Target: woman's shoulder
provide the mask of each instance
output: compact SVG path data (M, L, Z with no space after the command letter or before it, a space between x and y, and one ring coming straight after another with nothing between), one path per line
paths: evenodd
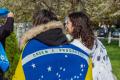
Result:
M92 51L93 50L91 50L84 45L81 41L82 40L76 39L75 39L69 44L71 44L77 47L90 54Z
M95 39L97 47L102 47L100 48L106 49L103 43L102 44L102 40L101 42L100 40L96 38L96 41Z

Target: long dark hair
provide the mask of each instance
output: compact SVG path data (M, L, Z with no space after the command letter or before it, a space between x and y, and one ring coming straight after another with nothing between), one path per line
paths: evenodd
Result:
M33 25L35 26L48 23L48 22L53 21L58 21L58 19L56 15L51 11L44 9L43 10L39 10L34 13L33 18Z
M92 48L94 44L94 34L90 23L91 23L89 18L85 13L81 12L74 12L68 15L69 18L72 23L72 25L74 28L72 35L74 39L76 39L81 38L84 45L90 49L92 49Z

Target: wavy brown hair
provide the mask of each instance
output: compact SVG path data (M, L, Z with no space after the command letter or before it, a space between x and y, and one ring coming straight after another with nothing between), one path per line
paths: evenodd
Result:
M68 15L68 16L70 20L72 23L72 25L74 28L72 35L74 39L82 38L80 39L82 39L82 43L87 47L90 49L92 49L92 48L94 44L94 34L91 26L91 22L89 18L85 13L81 12L74 12Z

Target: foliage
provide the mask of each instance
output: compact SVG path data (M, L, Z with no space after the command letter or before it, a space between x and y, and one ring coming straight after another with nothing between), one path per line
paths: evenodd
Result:
M103 21L107 21L109 24L113 22L113 20L118 18L119 20L120 16L120 1L118 0L50 0L51 2L52 3L47 2L44 1L44 4L46 4L48 8L52 10L59 15L57 16L60 16L60 18L64 18L64 16L65 16L69 13L75 11L82 11L87 12L93 22L95 23L98 22L96 23ZM56 6L52 5L53 4L51 3L56 4ZM44 6L41 6L37 8L43 7ZM38 3L40 4L43 2Z
M13 73L14 74L15 69L17 65L20 54L19 53L17 41L16 37L14 33L13 33L7 38L6 43L6 51L8 58L10 62L10 67L6 74L5 73L5 77L9 78L7 79L9 80L13 79L12 78Z
M119 12L120 6L120 1L118 0L90 0L86 2L85 7L88 13L92 18L92 20L95 20L100 21L105 18L106 18L111 21L112 21L114 17L115 18L119 17L120 19L120 10Z
M120 1L118 0L1 0L0 5L0 7L6 7L8 8L15 13L15 18L16 22L22 22L31 21L32 19L32 15L35 10L35 8L40 9L46 8L47 9L54 11L60 18L64 18L64 16L66 16L69 12L74 11L81 11L79 10L86 11L88 13L93 21L97 21L97 22L102 20L102 18L108 18L109 20L113 20L113 18L120 18Z

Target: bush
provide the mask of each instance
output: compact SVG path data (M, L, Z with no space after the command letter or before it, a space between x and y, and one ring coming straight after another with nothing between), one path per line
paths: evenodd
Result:
M12 77L15 71L15 69L17 65L19 57L20 53L19 55L18 44L17 39L15 34L13 32L6 40L6 51L8 58L10 62L10 66L9 70L5 73L5 77L9 79L7 80L12 80Z

